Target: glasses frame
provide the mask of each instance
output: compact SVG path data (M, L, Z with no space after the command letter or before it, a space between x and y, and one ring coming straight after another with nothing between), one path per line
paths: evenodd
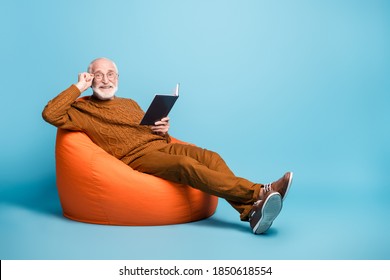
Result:
M110 81L115 81L119 76L119 74L113 71L110 71L105 74L101 72L99 72L93 73L94 77L95 80L96 78L96 81L100 81L104 79L104 77L108 77L106 78ZM97 74L101 74L102 76L101 78L97 78L96 76ZM109 76L110 74L114 74L114 75L111 79Z

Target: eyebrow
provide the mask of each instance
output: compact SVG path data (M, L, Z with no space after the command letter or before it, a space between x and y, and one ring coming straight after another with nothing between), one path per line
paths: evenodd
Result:
M103 75L103 71L99 70L92 72L95 73L102 73ZM107 73L112 72L116 73L116 71L115 70L111 70L111 69L107 71Z

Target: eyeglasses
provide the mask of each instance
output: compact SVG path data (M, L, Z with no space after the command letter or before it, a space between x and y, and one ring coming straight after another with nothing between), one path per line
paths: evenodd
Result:
M101 72L94 73L94 78L96 81L100 81L104 78L104 74L108 79L108 80L112 81L116 79L118 76L118 74L112 71L105 74L101 73Z

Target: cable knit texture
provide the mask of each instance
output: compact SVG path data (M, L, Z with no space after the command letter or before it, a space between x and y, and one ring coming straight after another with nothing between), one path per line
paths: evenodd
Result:
M49 102L43 110L42 115L45 121L59 128L70 130L85 132L91 139L94 142L110 154L128 164L135 159L150 151L162 148L170 141L170 137L153 134L149 126L139 125L144 113L138 104L131 99L115 97L114 99L105 101L100 100L92 96L79 99L80 91L74 84Z

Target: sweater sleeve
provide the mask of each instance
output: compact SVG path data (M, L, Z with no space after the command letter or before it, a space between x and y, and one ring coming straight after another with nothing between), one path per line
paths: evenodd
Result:
M57 96L53 99L49 101L42 112L42 116L45 121L57 127L66 129L75 130L80 130L81 128L74 119L72 121L71 113L72 109L72 105L81 94L80 90L74 85L71 85L70 87L62 92Z

